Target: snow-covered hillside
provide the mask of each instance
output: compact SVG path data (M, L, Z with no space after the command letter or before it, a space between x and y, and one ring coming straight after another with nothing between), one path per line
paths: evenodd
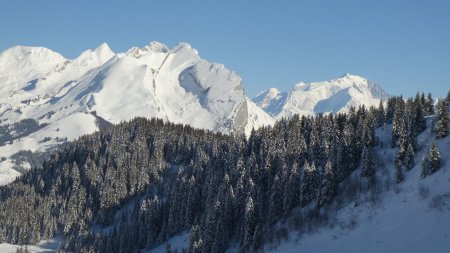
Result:
M0 53L0 124L11 131L1 137L5 140L0 143L0 156L7 158L21 150L44 151L53 146L98 130L101 122L117 123L139 116L148 118L155 117L176 123L189 124L194 127L227 133L249 133L252 128L273 124L273 119L246 97L240 77L220 64L210 63L200 57L197 51L188 44L182 42L170 50L166 45L154 41L143 48L132 48L124 53L114 53L105 43L93 50L87 50L75 59L69 60L57 53L45 48L17 46ZM19 174L11 169L11 158L0 162L0 185L10 181ZM25 119L33 119L39 127L22 135L17 134L15 129L6 126L14 124ZM30 165L23 164L24 169Z
M442 253L449 252L450 246L450 193L450 137L436 141L430 127L418 137L418 144L421 149L416 155L415 166L409 171L405 172L405 180L397 185L392 182L395 172L393 161L395 154L395 149L385 148L378 148L377 175L380 185L376 193L370 192L348 203L334 213L334 217L327 226L317 228L300 236L294 232L290 233L290 240L275 246L266 247L266 252L278 252L283 253L306 252L328 253L335 252L365 252L369 253L382 252L429 252ZM434 141L439 146L442 167L435 173L423 179L420 176L421 159L425 156ZM384 143L389 143L390 130L377 129L377 134ZM355 176L361 172L356 171Z
M373 106L378 106L381 100L386 100L388 96L381 87L362 77L354 75L346 74L340 78L329 81L308 83L300 83L287 92L282 92L275 88L272 88L259 94L253 101L268 113L277 119L284 117L290 117L295 114L306 115L313 115L319 113L333 113L345 111L352 106L356 107L360 105Z
M397 185L394 181L395 174L394 159L397 148L389 148L391 127L377 129L376 134L383 146L376 148L376 163L377 187L373 190L366 191L368 181L360 176L360 169L356 170L349 179L341 183L341 188L352 187L345 184L353 184L357 186L360 193L355 196L346 196L334 202L328 209L328 220L301 224L302 232L292 228L292 222L300 213L304 218L311 209L307 207L302 209L294 209L291 215L278 222L280 230L273 233L287 234L287 240L282 239L276 243L266 244L261 252L274 253L289 253L306 252L329 253L340 252L355 253L360 252L375 253L379 252L414 253L430 252L439 253L449 252L450 246L450 179L450 136L436 141L431 129L432 118L428 119L429 128L418 136L417 141L420 151L416 152L415 165L411 170L404 172L405 180ZM440 151L442 168L426 178L420 178L420 172L422 159L428 152L432 143L436 143ZM165 245L161 245L148 252L163 252L166 247L180 251L188 247L187 232L172 237ZM230 253L239 252L239 246L233 245L225 252Z

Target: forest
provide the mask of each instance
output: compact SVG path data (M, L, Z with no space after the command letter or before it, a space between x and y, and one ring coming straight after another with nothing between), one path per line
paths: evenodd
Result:
M435 138L439 139L448 136L450 91L448 96L435 102L431 95L418 94L413 98L393 97L376 107L358 107L344 113L309 116L296 116L278 121L274 126L253 130L250 136L221 134L170 123L159 119L138 118L112 126L62 146L39 165L25 173L11 184L0 187L0 243L26 244L61 235L65 238L59 252L138 252L164 244L174 235L186 231L190 232L190 243L184 252L224 252L233 243L238 245L240 252L260 252L264 244L286 239L289 228L300 232L331 222L333 211L330 204L336 209L347 199L363 191L372 192L376 202L378 187L384 183L378 181L376 176L381 167L374 149L386 147L396 148L395 166L396 171L391 184L401 184L405 173L414 165L415 154L420 147L415 138L426 129L427 119L432 121ZM434 145L422 162L421 176L426 177L441 168L439 149ZM391 142L383 143L376 134L376 128L392 128ZM358 181L350 177L359 167ZM170 245L166 244L167 251L171 252Z

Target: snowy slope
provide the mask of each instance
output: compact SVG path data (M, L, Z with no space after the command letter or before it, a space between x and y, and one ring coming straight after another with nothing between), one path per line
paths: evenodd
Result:
M370 202L370 194L362 197L356 206L354 201L337 211L333 227L328 226L320 228L310 233L302 234L300 238L296 232L290 232L290 240L275 246L267 246L265 251L285 253L304 252L330 253L335 252L364 252L368 253L385 252L403 252L416 253L427 252L442 253L449 252L450 246L450 185L450 137L436 141L442 158L442 166L440 170L424 179L420 179L420 161L435 140L430 127L418 137L418 143L421 149L416 155L416 165L409 171L405 172L405 180L396 187L393 183L390 189L386 189L387 180L392 180L395 170L392 160L395 156L395 150L390 148L378 149L379 156L386 165L386 172L379 168L377 174L383 185L378 203ZM389 135L386 130L378 129L377 134L385 143L389 143ZM351 220L355 225L349 225Z
M352 106L356 107L360 105L373 106L378 106L380 100L386 100L388 96L381 88L381 87L362 77L348 74L340 78L329 81L308 83L300 83L287 92L282 92L274 88L268 90L260 93L253 101L268 113L278 119L282 117L290 117L295 114L306 115L313 115L319 113L333 113L345 111Z
M280 227L286 227L289 234L288 239L274 244L267 244L261 252L270 253L295 253L299 252L330 253L340 252L353 253L363 252L368 253L388 252L403 253L420 253L424 252L443 253L449 252L450 242L450 136L437 141L429 126L422 134L418 136L417 142L420 149L416 154L415 160L416 164L410 171L404 171L405 180L398 185L393 182L395 170L393 163L396 151L387 145L376 148L377 155L376 168L379 185L376 201L372 200L371 191L361 194L356 200L350 198L340 207L336 207L336 203L331 204L335 210L330 213L328 225L312 225L312 230L300 233L296 230L289 228L289 219L295 217L297 211L308 212L308 207L303 210L294 209L294 215L280 221ZM442 166L440 170L424 179L420 179L420 165L422 157L426 154L434 141L440 149ZM170 247L179 251L189 245L185 232L167 240ZM383 143L390 143L391 130L389 125L387 129L377 129L376 134ZM225 252L230 253L239 252L239 246L231 244L230 248ZM164 244L148 252L166 252ZM359 168L351 177L358 179L361 172ZM427 124L431 125L431 118ZM303 227L309 226L305 223Z
M0 119L0 125L13 124L24 119L33 119L46 126L38 131L0 146L0 155L7 158L20 150L43 151L64 141L75 139L84 134L88 134L98 130L97 122L98 117L111 123L117 123L140 116L149 118L155 117L176 123L188 124L194 127L227 133L249 133L251 129L273 124L273 119L246 97L240 77L220 64L211 63L201 58L196 50L186 43L181 43L171 49L159 42L153 42L142 48L134 47L123 53L115 53L104 43L94 50L87 50L75 59L70 60L46 48L27 47L19 46L6 50L0 54ZM11 166L11 160L0 162L0 185L12 180L19 174L8 170Z
M48 240L44 240L35 245L27 245L27 248L29 252L34 253L44 253L57 252L58 247L61 243L62 239L61 237L57 237L57 238L50 239ZM22 246L4 243L3 243L1 244L0 245L0 253L13 253L17 251ZM26 247L22 245L23 251Z

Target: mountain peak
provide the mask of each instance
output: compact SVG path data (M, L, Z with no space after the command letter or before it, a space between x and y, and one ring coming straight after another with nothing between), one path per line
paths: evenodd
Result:
M114 54L114 53L106 42L101 43L96 49L95 48L93 52L95 52L95 53L104 55L105 54Z
M74 63L85 67L89 65L89 66L94 62L94 66L98 66L102 64L112 58L115 54L110 48L107 43L103 43L93 50L89 49L81 53L77 58L73 60Z
M24 46L18 45L20 46L15 46L8 49L0 53L0 59L16 61L20 61L31 57L35 58L39 58L64 59L64 57L58 53L44 47L38 47Z
M148 46L146 46L150 51L157 52L167 53L169 51L168 46L160 42L156 41L151 41Z
M348 78L353 76L353 75L347 72L346 73L340 76L339 78Z
M14 85L25 83L51 71L54 67L61 63L67 61L62 55L47 48L43 47L15 46L0 53L0 75L6 75L14 78L9 80L17 83ZM9 86L8 82L2 84L4 88Z
M169 48L164 44L160 42L154 41L152 41L147 45L141 48L137 47L133 47L128 50L125 54L129 56L131 56L135 58L139 58L147 54L152 53L167 53L169 52Z
M334 80L350 80L358 82L367 82L368 80L367 78L357 75L349 74L351 73L347 73L343 75L336 79Z
M181 42L177 43L177 44L174 49L179 48L186 48L191 49L192 47L189 43L185 42Z

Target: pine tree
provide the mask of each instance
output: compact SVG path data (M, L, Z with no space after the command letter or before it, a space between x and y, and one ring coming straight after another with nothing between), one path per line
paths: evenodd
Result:
M438 104L437 121L435 126L436 138L440 139L446 137L448 134L450 121L448 115L448 106L447 102L443 99L438 102Z
M337 184L332 165L330 161L327 161L326 166L325 164L325 169L319 195L318 202L318 206L322 206L331 202L337 193Z
M383 127L386 121L386 113L384 107L383 102L384 101L380 100L376 117L377 127Z
M428 160L427 156L424 156L422 159L421 165L420 176L422 178L424 178L430 174L430 172Z
M423 158L421 169L421 178L424 178L434 173L440 169L441 163L441 159L440 152L436 144L434 143L433 143L426 157Z
M363 148L362 157L362 168L361 175L364 177L372 177L375 173L374 164L373 149L370 147L365 147Z
M424 106L420 97L418 92L413 103L414 108L412 109L414 110L412 120L414 123L414 127L412 127L412 131L414 135L415 136L416 136L426 129L425 113Z
M319 175L314 163L314 162L310 165L305 161L303 177L301 185L301 206L305 206L311 202L312 200L316 198L318 189L319 187Z
M437 171L441 168L441 155L438 148L434 142L431 146L430 151L428 155L428 164L430 168L430 174L432 174Z
M263 246L264 240L262 232L262 228L260 224L259 223L256 227L253 237L253 244L252 246L253 252L258 252L259 249Z
M446 101L449 106L450 104L450 92L449 90L446 98Z
M414 157L415 155L413 145L410 143L408 146L406 153L405 162L406 167L409 171L414 165Z
M408 144L406 136L403 136L400 141L396 156L394 163L397 168L401 168L404 164L407 151Z
M270 205L269 209L270 215L269 219L271 223L275 223L281 217L284 212L283 208L284 204L283 197L283 184L280 177L277 174L274 179L273 184L270 191Z
M426 111L425 115L432 115L434 114L434 110L433 99L431 94L430 92L425 100L424 108L425 106L425 113Z
M294 162L291 167L291 170L286 185L285 183L284 196L284 206L285 214L286 214L293 208L299 204L300 199L301 185L301 181L298 163Z
M402 97L398 97L397 100L395 104L395 111L393 117L392 133L391 144L392 147L395 147L400 136L402 136L406 130L405 113L405 103Z
M245 225L244 231L245 229L244 236L244 248L248 248L252 246L256 225L256 218L254 205L252 197L249 197L246 204L245 213Z

